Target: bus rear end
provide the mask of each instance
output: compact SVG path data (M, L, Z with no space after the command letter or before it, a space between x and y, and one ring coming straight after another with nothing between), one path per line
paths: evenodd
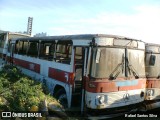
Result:
M143 42L136 40L124 38L119 38L115 37L111 38L99 37L101 38L94 38L91 49L91 56L89 57L88 74L85 79L85 100L87 112L89 116L101 118L112 117L122 115L129 112L136 111L144 100L145 89L146 83L145 73L144 54L145 46Z

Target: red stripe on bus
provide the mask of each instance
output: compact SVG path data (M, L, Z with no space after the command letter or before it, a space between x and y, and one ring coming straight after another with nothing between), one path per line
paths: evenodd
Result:
M147 81L146 88L160 88L160 80L156 78L148 78Z
M129 90L142 89L146 87L146 79L138 79L138 84L136 85L131 85L133 86L127 85L129 86L125 85L127 86L116 86L116 82L112 81L108 81L104 82L105 81L101 82L103 81L92 81L92 82L87 80L86 83L86 91L94 93L100 93L107 92L111 92L124 91Z
M65 83L72 84L73 86L74 82L74 74L72 73L67 72L57 69L49 67L48 77L49 75L49 77L57 80Z
M40 65L36 63L30 62L23 60L15 58L13 58L13 64L14 64L27 69L33 71L37 73L40 73Z

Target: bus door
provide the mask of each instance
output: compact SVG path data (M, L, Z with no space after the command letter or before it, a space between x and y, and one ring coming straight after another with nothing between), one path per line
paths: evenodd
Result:
M78 105L82 105L81 106L81 109L83 109L84 104L85 90L84 92L85 82L85 77L87 73L88 60L90 59L88 59L89 53L89 48L87 47L75 47L75 63L74 61L75 65L74 63L75 68L74 66L75 70L74 69L75 73L74 86L73 103L73 106ZM79 98L78 100L77 102L77 98ZM79 107L80 107L80 106L77 106Z
M81 114L84 114L85 110L85 98L86 90L85 92L86 80L87 76L88 78L90 66L91 52L91 47L87 47L83 49L83 66L82 77L83 75L82 80L82 85L81 90L82 88L81 97Z

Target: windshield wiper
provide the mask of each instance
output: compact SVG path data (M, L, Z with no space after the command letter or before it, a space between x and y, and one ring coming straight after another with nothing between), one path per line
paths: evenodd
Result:
M134 68L130 63L128 59L128 50L129 49L125 48L125 76L128 77L128 71L131 76L131 71L132 73L135 77L137 80L139 77L139 76L135 69Z
M121 72L121 69L123 74L124 68L124 53L122 56L122 62L118 64L111 74L109 75L109 79L112 80L116 79L117 77Z
M130 64L128 59L127 58L128 66L127 65L130 76L132 71L132 73L135 77L137 80L139 77L139 76L137 72L131 64Z
M124 58L123 56L122 63L119 63L113 71L109 76L109 79L112 80L116 79L117 77L121 72L121 69L123 74L124 68ZM126 73L130 72L129 73L131 76L131 72L135 77L137 80L139 77L139 75L132 65L130 63L128 60L128 57L126 60L127 65L126 66L128 69L125 70Z

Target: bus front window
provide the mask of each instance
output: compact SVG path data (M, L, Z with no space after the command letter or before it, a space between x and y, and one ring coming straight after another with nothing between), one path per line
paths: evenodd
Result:
M143 60L144 55L144 51L132 49L128 49L127 52L127 53L125 52L125 48L112 48L100 47L96 47L92 49L91 75L92 78L105 78L113 80L117 78L132 77L138 78L141 76L145 76L145 71L143 70L144 66L144 58ZM126 74L125 74L127 71L127 77ZM124 64L126 63L127 65ZM124 54L128 54L126 55Z
M110 48L101 47L97 48L93 48L92 53L92 58L91 73L91 77L96 78L109 78L111 74L114 70L116 67L118 71L121 71L118 76L120 77L124 77L124 71L123 73L124 67L123 65L124 61L124 53L125 53L124 49L114 48Z

